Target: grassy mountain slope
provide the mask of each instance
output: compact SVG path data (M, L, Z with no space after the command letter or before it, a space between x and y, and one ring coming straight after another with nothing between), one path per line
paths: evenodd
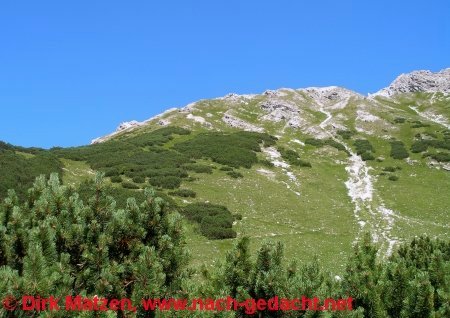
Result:
M318 253L326 264L342 264L352 244L362 231L371 230L376 240L383 244L385 253L389 254L397 243L423 233L447 237L450 225L448 221L450 179L448 170L448 127L445 120L450 117L450 97L439 93L419 93L403 94L388 98L379 96L367 98L340 88L333 87L298 90L283 89L276 91L269 91L261 95L231 95L215 100L206 100L169 112L142 125L123 132L114 137L118 139L139 135L166 125L178 125L198 133L212 131L228 132L246 130L265 132L278 138L276 147L267 148L257 155L275 163L274 168L256 164L250 170L240 169L245 178L234 179L219 171L182 185L197 192L198 197L183 202L208 201L225 205L233 212L242 214L243 218L234 227L239 234L246 233L255 238L275 237L286 244L288 254L300 258ZM304 143L311 138L325 140L331 139L353 154L357 151L355 140L368 140L373 149L373 161L352 160L353 156L328 145L318 147ZM209 241L200 236L193 235L190 242L195 253L208 259L229 246L230 242ZM297 167L278 157L277 147L285 147L298 153L301 159L311 163L311 168ZM413 153L410 147L421 139L441 140L445 148L428 148L426 152ZM401 159L391 157L393 140L403 143L409 157ZM431 157L438 153L444 154L439 162ZM168 143L167 148L178 143L175 138Z
M390 254L397 244L419 234L448 238L450 201L449 142L450 96L442 93L406 93L388 97L380 96L365 97L339 87L298 89L282 89L257 95L231 95L213 100L203 100L180 109L172 110L145 122L129 125L124 129L89 146L51 150L47 154L59 158L65 183L79 185L97 170L105 171L114 188L138 193L150 183L174 201L173 205L182 211L185 207L197 202L207 202L228 208L229 212L208 207L198 213L210 214L208 218L203 216L196 222L187 221L189 245L196 263L212 263L226 249L231 247L233 239L220 240L208 238L210 231L221 234L234 232L236 236L249 235L254 245L260 245L265 238L274 238L285 243L287 256L301 260L317 253L324 266L332 266L339 272L351 250L352 245L364 231L371 231L374 240L382 245L381 256Z

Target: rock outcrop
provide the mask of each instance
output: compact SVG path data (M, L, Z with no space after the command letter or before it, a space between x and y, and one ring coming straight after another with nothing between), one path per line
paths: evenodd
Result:
M132 121L126 122L122 122L113 133L110 134L102 137L97 138L92 140L91 143L92 144L100 143L108 140L112 137L123 131L130 130L143 125L146 123L144 122L140 122L133 120Z
M334 106L332 107L326 107L328 108L339 109L345 107L348 101L352 97L363 98L363 96L355 92L341 87L333 86L327 87L311 87L298 90L304 93L310 98L317 104L323 106Z
M450 93L450 68L448 68L437 72L433 72L426 70L416 71L398 76L388 87L384 88L371 96L379 96L390 97L394 95L402 93L425 92L433 93L435 92Z
M232 115L228 113L225 113L222 118L222 121L228 125L228 126L241 129L247 131L263 132L264 130L263 128L259 127L256 126L243 120Z

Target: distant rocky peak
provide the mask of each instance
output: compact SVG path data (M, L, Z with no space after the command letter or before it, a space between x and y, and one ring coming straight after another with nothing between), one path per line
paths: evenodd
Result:
M450 93L450 68L448 68L437 72L433 72L426 70L414 71L410 73L402 74L395 79L388 87L384 88L371 96L379 96L390 97L394 95L402 93L425 92L433 93L435 92Z

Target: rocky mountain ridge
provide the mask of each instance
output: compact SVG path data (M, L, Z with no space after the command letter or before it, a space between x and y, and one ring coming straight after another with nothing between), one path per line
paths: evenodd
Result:
M437 72L433 72L426 70L414 71L410 73L402 74L395 79L388 87L382 89L373 95L376 96L383 96L388 97L403 93L422 92L433 93L437 92L450 93L450 68L448 68Z
M214 99L216 101L223 101L229 106L229 110L224 113L221 120L230 127L251 131L264 131L264 129L255 124L249 123L244 120L233 115L233 105L247 105L262 96L265 100L260 103L260 108L266 113L259 118L263 121L279 122L286 121L288 127L301 128L306 125L304 115L299 104L312 106L316 111L325 108L331 110L343 109L351 99L359 100L362 106L358 111L358 117L363 120L373 122L378 118L366 112L363 101L367 99L373 101L378 97L385 98L395 98L396 95L419 92L432 93L440 92L446 94L450 93L450 68L437 72L433 72L425 70L416 71L398 76L390 85L367 97L345 88L335 86L323 87L313 87L297 89L283 88L276 90L267 90L260 95L256 94L245 94L241 95L233 93ZM130 131L156 121L161 127L171 123L169 114L185 113L187 119L206 127L214 128L207 118L192 114L199 102L194 102L182 108L172 108L143 122L133 121L121 123L114 133L94 139L91 143L93 144L105 141L123 132ZM311 133L321 134L315 127L309 127ZM334 126L340 126L337 121ZM446 123L445 119L440 122Z

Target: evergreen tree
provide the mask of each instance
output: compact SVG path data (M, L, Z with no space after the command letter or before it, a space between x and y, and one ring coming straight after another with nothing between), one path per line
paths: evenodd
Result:
M238 295L238 290L244 288L248 288L250 281L250 276L252 269L253 265L250 259L250 252L249 247L250 241L248 237L244 237L239 240L235 246L231 251L227 253L225 263L223 270L224 277L220 281L221 284L225 284L229 290L229 295L235 299Z
M408 269L404 261L400 260L397 262L389 262L385 267L382 279L379 281L382 289L382 300L389 317L400 317L401 311L404 307L404 301L408 293L408 285L410 281L411 273Z
M287 276L285 268L283 266L283 245L280 243L275 244L271 242L268 242L263 244L258 253L256 263L251 275L250 288L249 295L255 299L263 299L268 300L275 297L284 298L286 297L286 280ZM259 317L282 317L282 311L271 311L265 310L257 313Z
M409 283L408 293L406 298L404 304L400 317L405 318L429 318L434 317L434 289L431 285L428 275L425 273L421 272L417 274L414 280Z
M50 296L83 295L87 297L131 298L137 307L137 313L124 311L102 313L82 312L51 312L50 317L249 317L320 317L347 318L376 317L405 318L426 317L441 318L450 316L450 242L424 237L415 238L408 244L404 244L387 259L377 257L378 249L368 234L357 244L341 280L332 279L331 274L322 269L317 258L298 267L295 263L284 265L283 244L265 241L256 254L256 259L252 259L248 237L238 240L232 250L228 252L222 265L211 270L203 270L203 279L191 279L193 272L187 267L189 258L186 247L181 217L151 189L146 189L143 194L145 198L140 203L131 197L119 209L101 175L97 175L94 181L85 185L90 187L81 198L76 189L62 186L56 174L48 179L42 176L36 179L26 198L20 200L12 190L0 205L0 297L10 296L20 299L23 295ZM230 296L241 302L249 298L269 300L274 297L293 299L302 297L323 299L352 297L355 310L338 312L263 310L249 315L244 308L233 311L202 312L198 311L145 311L139 302L144 298L170 298L191 299L200 297L215 299ZM2 309L1 317L39 317L47 314L35 312L7 312Z
M354 253L349 260L343 282L343 293L354 298L354 308L364 307L364 316L370 318L380 318L386 316L381 300L381 295L380 288L378 284L381 274L381 268L377 261L377 255L378 249L372 244L370 234L366 233L362 240L356 244Z
M179 294L184 279L188 277L187 265L188 259L180 216L174 212L169 210L167 205L150 190L145 190L146 200L139 206L134 199L128 199L126 209L117 209L114 199L107 195L106 186L101 175L97 175L92 185L92 197L83 202L75 190L61 185L58 177L55 173L47 180L42 176L37 178L25 201L20 201L12 190L0 206L0 265L4 265L0 270L1 275L0 290L1 295L14 295L20 297L24 295L38 295L45 298L51 295L84 295L91 298L95 295L109 299L133 298L140 305L140 298L151 297L174 297ZM57 317L82 316L85 314L57 312L52 316ZM154 312L143 313L141 306L138 313L144 317L154 317ZM124 317L130 314L120 310L114 314L118 317Z

